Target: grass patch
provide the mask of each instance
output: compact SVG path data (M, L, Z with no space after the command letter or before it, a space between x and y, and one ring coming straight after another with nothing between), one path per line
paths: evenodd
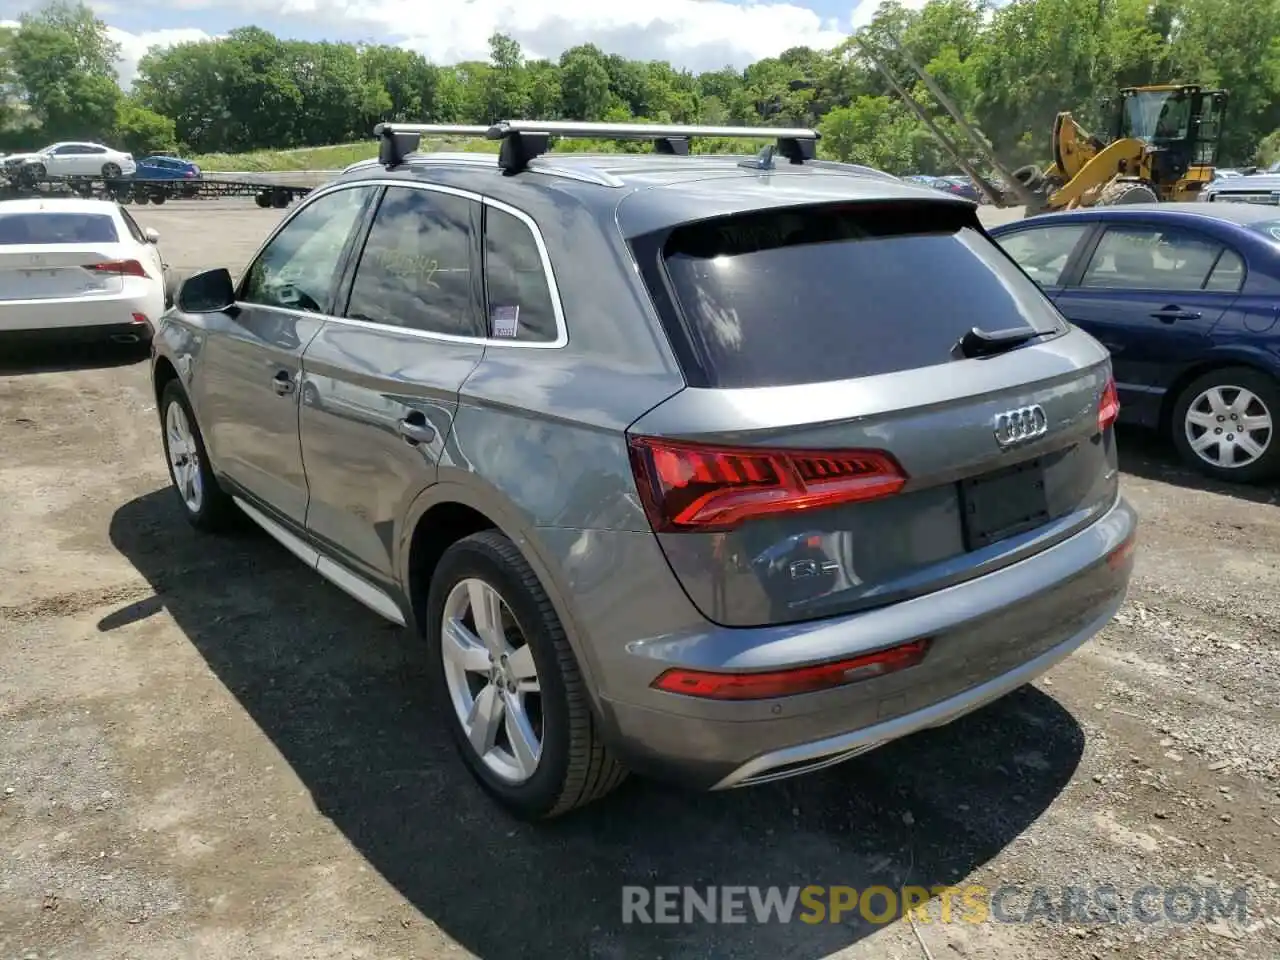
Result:
M277 151L258 151L236 154L219 153L190 156L205 172L281 172L311 170L340 170L351 164L377 156L377 142L371 140L363 142ZM424 152L436 150L497 153L497 143L481 140L441 141L424 141L421 148Z
M236 154L221 153L197 155L190 158L207 173L228 172L281 172L315 170L340 170L351 164L377 156L377 142L370 140L364 142L278 151L258 151ZM651 147L647 141L601 141L564 139L554 143L551 153L590 153L651 152ZM420 152L448 151L497 154L499 142L481 139L423 140ZM712 140L693 141L693 153L753 154L769 141Z

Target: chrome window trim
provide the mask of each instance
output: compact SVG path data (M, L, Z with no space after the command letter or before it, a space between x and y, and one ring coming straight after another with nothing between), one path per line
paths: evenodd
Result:
M245 270L236 280L237 293L246 274L269 244L299 215L313 203L340 190L364 187L405 187L459 197L498 209L522 221L529 230L538 251L549 293L556 325L555 340L542 342L448 334L395 325L385 324L246 301L256 308L278 310L287 314L319 319L353 327L393 332L429 341L525 349L559 349L568 344L568 333L559 289L544 239L535 221L526 213L508 204L471 191L444 185L423 183L391 178L373 178L330 184L310 193L302 204L278 224L249 260Z

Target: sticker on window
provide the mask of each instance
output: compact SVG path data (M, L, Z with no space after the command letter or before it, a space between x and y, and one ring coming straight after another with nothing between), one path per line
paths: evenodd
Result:
M492 336L510 338L516 336L517 332L519 312L519 305L511 306L495 306L491 308L491 322Z

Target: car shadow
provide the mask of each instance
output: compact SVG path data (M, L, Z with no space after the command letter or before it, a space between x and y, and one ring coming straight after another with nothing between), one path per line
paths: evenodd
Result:
M102 369L130 365L141 362L149 357L149 345L145 343L78 343L30 342L6 337L0 340L0 376L16 376L93 369Z
M1117 448L1122 472L1139 478L1177 485L1189 489L1224 495L1251 502L1269 504L1280 503L1280 486L1275 483L1251 484L1222 482L1205 476L1184 464L1178 456L1171 442L1156 431L1126 425L1117 435Z
M155 596L109 613L97 626L104 632L164 609L291 766L323 813L408 903L473 954L487 958L541 956L609 958L682 955L817 958L847 946L879 929L855 910L837 922L737 923L623 924L623 886L848 886L931 886L957 884L1007 846L1053 802L1078 766L1084 745L1080 726L1054 699L1027 687L975 714L808 777L723 794L701 795L633 778L607 799L552 823L529 825L510 819L481 793L455 755L440 710L427 699L422 645L405 630L391 627L303 568L284 549L253 529L219 539L190 532L171 491L165 488L126 503L112 516L110 540L154 587Z

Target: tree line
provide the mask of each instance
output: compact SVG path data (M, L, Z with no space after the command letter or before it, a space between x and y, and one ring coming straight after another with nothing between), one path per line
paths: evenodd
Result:
M869 26L828 52L797 47L745 67L694 73L661 61L635 61L584 43L553 59L530 58L512 37L494 33L488 60L435 65L410 50L384 45L286 40L252 25L233 30L224 38L152 50L141 59L133 89L121 91L116 78L117 49L102 22L83 4L60 0L22 18L16 30L0 31L0 150L60 139L103 139L134 151L236 152L324 145L368 139L375 123L387 120L480 124L514 118L817 126L823 155L898 172L951 172L956 165L892 86L899 82L955 141L962 138L907 63L920 65L1011 166L1047 160L1053 116L1069 108L1086 127L1103 134L1111 126L1103 101L1121 87L1176 80L1226 88L1230 93L1220 163L1269 162L1280 150L1280 0L1015 0L997 8L987 0L932 0L916 12L887 1Z

